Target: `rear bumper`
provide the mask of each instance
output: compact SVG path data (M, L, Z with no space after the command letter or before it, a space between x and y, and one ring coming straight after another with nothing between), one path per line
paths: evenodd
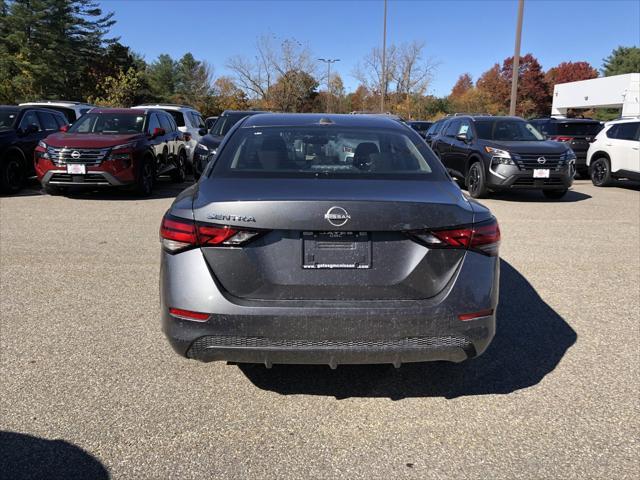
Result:
M182 356L203 361L223 360L242 363L262 363L268 365L280 363L311 364L327 364L333 367L339 364L402 363L441 360L459 362L481 354L487 347L495 334L495 314L464 322L458 319L458 314L496 308L498 296L499 259L472 253L467 255L461 266L445 289L435 297L427 300L334 302L326 301L305 302L291 301L244 301L228 298L214 282L199 249L175 255L162 253L161 286L162 328L174 350ZM212 313L207 322L196 322L173 317L168 312L169 307Z

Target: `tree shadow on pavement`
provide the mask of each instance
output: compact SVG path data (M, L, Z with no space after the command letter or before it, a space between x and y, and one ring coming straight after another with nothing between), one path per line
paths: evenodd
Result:
M453 398L470 395L506 394L537 384L556 367L566 352L576 342L577 334L552 308L548 306L524 277L506 261L501 260L500 297L497 316L497 331L493 342L482 356L459 364L443 362L404 364L398 370L389 365L343 365L334 370L322 365L276 365L270 370L261 365L239 365L240 369L254 385L262 389L284 394L299 394L333 396L339 399L354 397L387 397L395 400L414 397L437 397Z
M6 431L0 431L0 478L15 480L59 480L89 479L96 480L105 480L110 478L108 470L93 455L70 443L62 440L49 440L29 435Z

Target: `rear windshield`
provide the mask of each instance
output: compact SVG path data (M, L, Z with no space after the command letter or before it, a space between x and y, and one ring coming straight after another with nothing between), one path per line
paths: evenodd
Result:
M18 111L9 109L0 109L0 130L11 129L15 122L17 115Z
M552 123L547 127L553 130L550 134L558 135L579 136L594 136L601 130L602 126L598 123L572 122L574 123Z
M490 120L476 120L475 125L479 139L499 141L540 141L545 139L544 136L529 123L522 120L508 119L495 119Z
M222 151L213 171L215 175L231 175L269 177L277 176L294 177L348 177L387 178L400 177L443 179L444 175L435 158L428 148L405 133L394 130L376 129L348 129L332 126L312 127L282 127L242 128L236 131Z
M233 115L228 115L220 116L216 122L213 126L210 133L215 136L225 136L232 127L239 121L243 118L247 116L247 114L235 114Z
M140 133L143 131L145 115L141 112L137 114L125 113L93 113L89 112L80 118L69 130L70 133L126 134L131 133Z

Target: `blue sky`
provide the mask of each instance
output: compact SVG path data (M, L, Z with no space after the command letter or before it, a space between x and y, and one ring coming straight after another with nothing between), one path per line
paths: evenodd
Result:
M308 45L317 57L342 59L333 68L340 73L349 91L358 85L352 74L356 64L375 46L382 45L383 0L234 1L212 0L105 0L100 2L105 10L114 11L117 22L111 33L150 61L163 52L178 58L188 51L213 65L216 76L230 73L224 68L228 58L236 54L252 56L257 36L268 32L282 38L293 38ZM425 42L425 54L439 64L429 92L439 96L448 94L459 75L464 72L470 72L474 79L494 64L513 54L517 0L486 1L476 0L388 0L387 42L396 44L417 40ZM617 46L640 45L640 0L525 0L522 53L532 52L546 69L565 61L587 61L599 69L603 59Z

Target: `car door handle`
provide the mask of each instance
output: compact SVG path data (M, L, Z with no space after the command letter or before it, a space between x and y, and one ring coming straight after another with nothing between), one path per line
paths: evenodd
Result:
M613 146L613 144L609 143L605 143L605 146Z
M639 150L640 148L640 147L632 147L632 149L637 150Z

